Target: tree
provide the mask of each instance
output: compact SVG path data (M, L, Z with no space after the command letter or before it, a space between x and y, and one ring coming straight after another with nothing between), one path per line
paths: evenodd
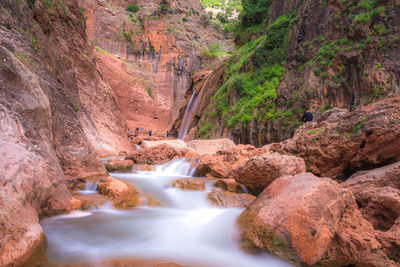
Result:
M204 27L206 27L210 24L211 20L212 19L208 16L210 15L204 14L203 14L200 19L201 19L202 22Z
M224 24L228 22L228 15L221 12L219 12L216 17L222 24Z
M165 13L164 14L170 11L170 9L171 3L167 0L161 0L161 2L159 4L161 13Z

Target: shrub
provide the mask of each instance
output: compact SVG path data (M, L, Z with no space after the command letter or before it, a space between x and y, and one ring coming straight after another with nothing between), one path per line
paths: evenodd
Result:
M159 4L160 9L161 13L165 13L164 14L170 11L170 9L171 3L167 0L161 0L161 2Z
M136 4L129 4L126 9L127 11L135 13L139 11L140 9L138 5Z

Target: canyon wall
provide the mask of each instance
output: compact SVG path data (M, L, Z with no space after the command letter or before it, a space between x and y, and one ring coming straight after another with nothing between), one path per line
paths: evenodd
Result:
M209 92L200 94L211 96L200 100L191 125L191 133L187 138L205 138L228 137L238 143L248 143L259 146L272 142L282 141L292 136L295 130L301 123L301 116L307 106L316 115L334 107L350 109L370 103L390 93L400 94L399 50L400 2L396 0L388 1L341 1L337 0L301 1L288 0L282 1L244 1L245 10L242 14L242 21L236 32L236 43L242 46L226 63L225 72L214 71L215 78L205 77L210 85L201 87ZM181 110L180 115L171 129L174 133L179 129L185 106ZM257 3L263 5L263 10L251 7ZM199 80L198 83L208 82Z
M220 32L212 27L205 28L201 22L201 15L205 13L200 1L170 1L171 5L165 13L160 10L159 1L113 1L93 0L91 1L82 1L81 5L85 10L88 37L96 49L96 56L99 60L99 66L103 76L114 92L114 96L120 108L125 115L129 128L134 129L140 127L156 130L165 130L171 122L175 120L183 103L185 94L191 82L190 76L202 67L202 58L198 55L201 50L214 43L226 42ZM127 11L128 4L136 3L139 11L135 12Z
M69 211L73 203L67 187L73 184L76 178L106 172L97 155L102 152L117 153L121 150L130 151L131 146L127 137L127 129L124 116L119 110L111 89L99 73L96 59L85 33L85 26L84 14L75 0L59 1L15 1L1 0L0 5L0 183L0 266L17 266L29 260L28 266L34 266L43 260L43 233L39 223L39 218Z

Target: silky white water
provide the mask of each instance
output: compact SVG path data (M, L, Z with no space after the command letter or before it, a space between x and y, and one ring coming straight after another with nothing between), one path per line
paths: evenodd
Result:
M124 211L113 209L109 203L100 209L87 211L76 211L69 214L43 220L41 224L47 237L47 254L49 261L53 263L72 262L84 262L94 264L106 259L127 258L147 258L152 259L161 258L190 266L235 266L239 267L250 266L291 266L290 264L270 255L252 256L241 251L239 247L236 220L242 211L241 209L214 208L209 205L206 200L207 191L211 190L211 184L207 185L208 190L204 192L192 192L184 191L172 187L172 181L178 178L189 177L191 172L190 164L184 160L175 160L164 165L158 166L156 170L151 172L140 172L120 174L116 173L110 175L133 183L146 195L152 195L164 203L165 207L150 207L144 206L131 210Z
M180 129L178 134L178 138L183 140L186 136L189 128L193 113L194 110L197 105L198 99L197 91L195 90L190 98L183 117Z

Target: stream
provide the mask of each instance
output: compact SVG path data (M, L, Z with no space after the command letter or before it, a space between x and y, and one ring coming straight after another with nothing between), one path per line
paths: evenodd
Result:
M134 171L130 173L110 173L111 176L130 182L140 189L143 194L155 197L165 204L161 207L140 206L132 210L118 210L113 208L111 204L107 204L101 208L84 211L74 211L70 214L44 219L41 223L47 238L47 246L46 253L50 263L88 263L84 266L96 266L96 262L111 259L127 258L154 259L160 258L191 266L219 266L242 267L261 266L280 267L293 266L280 259L268 254L254 256L244 253L239 246L239 235L236 225L236 220L241 213L243 209L231 208L218 208L210 206L205 197L212 188L211 182L207 180L207 191L185 191L172 187L172 181L178 178L192 177L194 170L190 168L191 164L184 159L179 159L156 167L155 171ZM87 188L88 193L92 193L94 189L91 183Z

